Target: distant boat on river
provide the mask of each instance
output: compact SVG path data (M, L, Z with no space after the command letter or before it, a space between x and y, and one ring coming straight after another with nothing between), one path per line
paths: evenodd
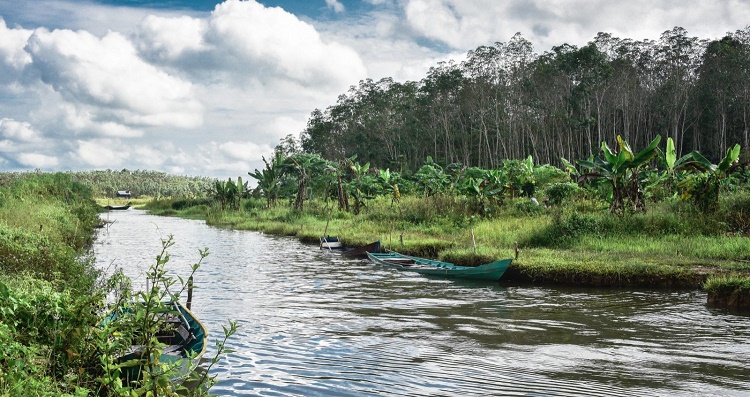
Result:
M104 208L108 210L126 210L130 208L130 205L106 205Z
M374 263L404 271L409 271L427 275L438 276L453 278L463 278L496 281L500 279L512 262L511 258L496 261L478 266L462 266L451 263L410 256L394 252L389 252L385 253L367 253L368 258Z

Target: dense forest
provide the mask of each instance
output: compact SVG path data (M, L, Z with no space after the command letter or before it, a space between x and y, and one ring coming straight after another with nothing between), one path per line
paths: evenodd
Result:
M455 163L491 169L500 167L504 159L521 159L531 155L537 163L561 166L561 158L572 160L585 159L599 153L601 141L615 145L618 134L635 147L645 147L658 135L674 139L677 157L696 149L712 160L719 160L735 143L750 148L750 30L749 26L716 40L707 40L689 36L685 29L677 27L664 32L658 40L635 41L600 33L584 47L563 44L541 54L535 53L530 42L517 33L509 42L479 47L468 53L465 61L441 63L431 69L421 81L396 82L391 78L361 81L326 109L313 111L300 138L303 150L336 161L353 156L378 168L405 171L418 169L429 156L442 165Z

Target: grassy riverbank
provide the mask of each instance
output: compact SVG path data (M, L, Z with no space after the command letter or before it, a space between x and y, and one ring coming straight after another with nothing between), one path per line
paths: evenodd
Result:
M47 174L40 173L10 174L0 173L0 396L111 396L176 395L169 380L170 368L145 354L141 364L150 375L137 382L125 383L120 375L124 368L133 365L133 360L122 362L121 357L134 345L148 348L153 352L159 352L165 345L156 338L157 333L166 329L164 313L170 310L163 302L180 298L157 286L145 292L131 290L130 281L118 271L104 276L95 266L91 248L100 219L97 213L103 209L93 198L90 190L63 173ZM169 259L167 251L172 240L163 242L164 249L147 275L151 286L171 285L173 290L184 290L182 283L166 275L165 266ZM107 307L107 297L116 298L123 302L140 301L142 305L131 306L133 316L102 325L102 317L112 309ZM209 362L215 363L224 350L226 339L236 331L236 322L224 328L224 339L216 342L218 354ZM216 379L202 376L192 395L206 395Z
M97 322L96 314L103 301L103 290L96 286L98 275L87 253L94 236L93 230L99 219L97 215L98 208L86 188L73 182L65 174L44 174L31 173L10 178L0 173L0 395L22 395L45 396L73 395L82 392L95 382L95 374L87 370L94 361L95 346L90 342L91 326Z
M581 199L565 207L547 208L533 204L527 199L508 200L492 217L480 218L468 215L460 199L444 196L423 198L405 197L396 205L385 198L372 199L359 215L330 208L335 204L312 200L301 212L284 205L265 209L265 201L246 199L239 211L220 210L206 205L191 206L183 201L153 201L145 207L156 214L203 218L211 225L299 237L304 242L317 243L321 234L337 236L347 245L356 246L379 240L388 248L413 255L437 258L461 264L475 265L504 257L514 257L517 244L518 257L504 277L503 281L625 287L676 287L699 288L711 277L735 274L745 276L750 274L750 240L744 233L732 232L748 226L742 215L750 209L750 194L738 193L724 197L716 214L702 214L686 203L675 200L651 204L648 213L613 215L607 211L607 203Z

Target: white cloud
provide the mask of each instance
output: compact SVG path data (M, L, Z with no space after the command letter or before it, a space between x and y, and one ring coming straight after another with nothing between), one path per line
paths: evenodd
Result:
M32 31L23 29L9 29L6 24L4 19L0 15L0 84L12 82L19 78L20 74L25 66L32 62L29 54L24 51L24 47Z
M295 16L279 8L267 8L256 2L251 0L242 2L228 1L217 5L209 20L209 29L206 39L214 48L214 56L221 60L223 66L240 75L245 74L262 82L270 78L279 79L291 79L306 87L317 87L343 89L354 81L366 76L366 69L362 61L354 50L336 42L323 42L319 34L312 25L300 20Z
M207 28L207 20L183 16L171 18L149 15L141 22L136 37L137 46L140 53L150 59L154 59L163 62L175 61L185 54L193 53L208 50L204 41Z
M114 140L93 140L89 141L76 141L77 146L73 155L78 163L85 167L98 168L107 168L116 169L128 164L129 155L127 151L122 147L121 142Z
M21 164L28 167L37 169L50 170L56 168L59 164L59 160L54 156L50 156L42 154L36 153L22 153L17 156L16 160Z
M242 142L231 141L218 144L218 150L227 157L232 160L239 160L248 162L261 160L263 155L267 156L274 151L269 145L259 145L250 141Z
M326 3L327 7L337 13L341 13L345 11L345 7L342 3L337 0L326 0Z
M718 38L726 32L744 28L750 11L750 2L739 0L717 2L710 0L698 0L687 3L668 0L637 0L626 2L579 0L558 0L506 1L484 0L465 1L459 0L406 0L403 4L406 21L417 35L445 44L455 49L469 50L481 45L488 45L498 41L507 41L517 32L521 32L524 37L534 43L536 51L541 53L562 44L584 45L595 37L598 32L607 32L619 37L637 40L658 38L661 33L676 26L687 29L689 34L704 38Z
M30 123L26 122L19 122L12 119L4 118L0 120L0 137L13 141L28 142L40 142L41 138L37 132L32 127Z
M194 97L190 83L170 75L145 62L138 57L132 44L122 35L112 32L100 39L85 31L57 30L51 32L40 28L30 37L27 48L32 57L32 65L42 80L56 91L67 104L74 106L79 117L85 114L89 123L100 124L104 133L118 128L127 129L139 126L169 126L187 128L199 126L202 121L202 107Z

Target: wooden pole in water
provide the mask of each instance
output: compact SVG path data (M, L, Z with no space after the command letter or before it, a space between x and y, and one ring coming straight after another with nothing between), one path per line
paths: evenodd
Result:
M474 232L472 227L471 230L470 228L472 240L474 252L476 253L476 245Z
M193 276L191 275L188 280L188 294L187 299L186 306L188 310L191 310L192 299L193 287Z

